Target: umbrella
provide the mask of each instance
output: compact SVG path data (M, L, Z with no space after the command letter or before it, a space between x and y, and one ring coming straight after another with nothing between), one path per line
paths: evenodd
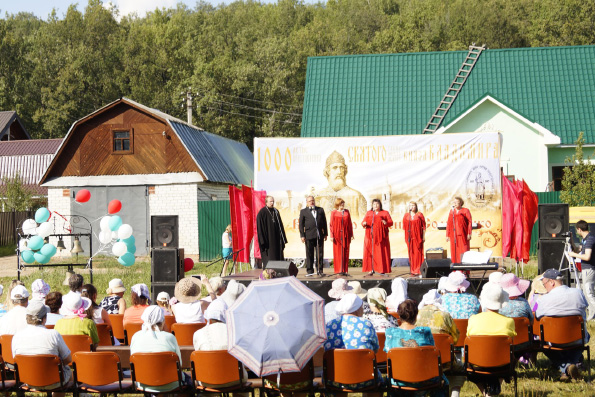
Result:
M283 372L299 372L326 340L326 334L323 309L324 300L294 277L286 277L269 280L252 282L246 290L227 311L226 316L228 335L228 351L258 376L263 376Z

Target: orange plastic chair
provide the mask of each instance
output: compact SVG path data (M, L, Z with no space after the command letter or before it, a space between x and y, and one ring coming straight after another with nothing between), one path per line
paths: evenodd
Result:
M127 323L124 327L124 344L126 345L130 345L131 340L135 333L140 331L142 328L142 323Z
M74 379L78 389L87 393L99 393L103 394L114 393L119 393L127 391L132 388L132 380L123 380L122 371L119 356L114 352L109 352L104 351L100 352L74 352L73 359Z
M163 330L167 332L171 332L173 323L176 323L175 316L173 315L168 315L164 316L164 323Z
M190 324L182 323L174 323L172 326L171 331L175 336L179 346L193 345L193 336L196 331L204 327L207 323L188 323Z
M54 329L55 325L53 324L49 325L45 325L45 328L50 329Z
M12 351L12 341L13 335L4 334L0 336L0 354L3 358L5 362L11 365L15 363Z
M113 334L111 326L105 323L101 324L96 324L98 334L99 338L99 346L112 346L114 345Z
M386 339L386 337L385 332L377 332L377 336L379 344L379 348L377 352L376 353L376 358L377 366L380 368L386 368L386 365L388 357L387 353L384 351L384 347Z
M0 355L0 365L1 383L0 392L8 393L9 392L16 389L16 384L17 386L16 380L9 380L6 378L5 363L2 357Z
M351 392L356 393L364 391L379 391L377 368L375 353L369 349L333 349L325 352L323 360L323 380L325 389L329 391L344 392L349 393ZM372 380L374 381L372 385L365 388L354 390L334 386L328 382L340 383L346 385L366 382Z
M46 392L46 390L39 390L56 384L60 385L50 390L55 391L67 391L71 388L67 384L68 380L64 378L64 374L61 361L59 356L42 354L43 355L15 355L15 367L17 384L19 384L21 389L25 391L38 392Z
M253 390L251 387L251 382L246 382L242 379L243 369L242 364L234 357L225 350L219 350L217 351L193 351L190 357L193 385L195 385L196 390L203 393L213 393L248 392L253 395ZM222 385L224 384L232 384L231 386L219 387L213 385ZM211 386L203 386L202 383L210 385Z
M435 346L440 350L441 360L443 371L447 371L451 369L454 361L454 344L452 336L448 334L442 333L437 333L433 335Z
M527 317L515 317L513 319L515 323L515 330L517 334L513 339L513 344L515 352L518 355L532 350L533 337L531 323Z
M575 316L553 317L542 317L540 320L540 341L539 350L543 352L548 351L557 351L581 349L587 352L587 356L588 380L590 380L590 349L585 340L585 325L582 316L574 315ZM580 344L574 343L580 340Z
M407 385L400 385L391 383L391 388L406 391L418 391L444 388L444 381L442 377L442 366L439 347L433 346L422 346L424 347L406 348L393 348L388 353L388 378L395 381L406 383ZM440 379L436 381L431 381L436 377ZM417 382L419 385L412 385Z
M124 342L125 340L124 328L123 323L123 314L108 314L111 324L112 328L112 332L115 338L119 340L120 342Z
M514 377L514 384L515 396L517 396L517 375L515 369L515 365L513 341L511 337L500 335L479 336L468 336L465 340L465 369L468 375L473 374L490 375L497 378Z
M270 375L262 378L263 390L266 397L267 391L273 391L275 396L279 393L287 393L289 396L292 393L306 393L313 396L318 390L318 383L314 381L314 364L312 358L300 372L286 373L282 373L280 376L280 388L277 384L277 374ZM298 389L292 388L288 389L283 386L288 385L297 384L298 383L303 383L304 387ZM265 382L266 379L269 382Z
M459 331L459 338L457 342L454 346L458 348L462 348L464 345L467 332L468 320L469 319L453 319L454 322L456 326Z
M154 353L135 353L130 356L130 361L132 380L136 387L136 390L145 392L145 388L157 387L166 385L176 382L176 386L166 392L180 391L185 388L182 382L182 373L178 355L173 352L158 352ZM139 382L140 384L134 383Z
M61 335L65 343L73 354L80 351L92 351L93 347L93 342L90 336L86 335Z

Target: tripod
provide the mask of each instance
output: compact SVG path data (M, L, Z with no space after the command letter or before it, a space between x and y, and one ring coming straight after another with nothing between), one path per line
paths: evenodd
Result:
M572 252L572 246L570 242L570 237L566 237L565 241L565 245L562 257L560 261L559 267L559 271L568 270L574 274L576 284L576 288L580 289L580 281L574 258L569 255L570 252ZM565 258L568 262L568 268L562 268ZM570 280L568 280L568 285L570 285Z

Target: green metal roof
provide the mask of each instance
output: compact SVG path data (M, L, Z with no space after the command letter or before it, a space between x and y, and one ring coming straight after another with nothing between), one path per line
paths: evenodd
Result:
M308 59L301 137L311 137L389 135L420 134L454 78L468 51L317 57ZM580 131L584 131L586 143L595 143L595 46L561 47L486 50L481 55L463 88L441 126L446 126L467 109L487 95L494 97L525 117L541 125L560 137L562 144L573 144Z

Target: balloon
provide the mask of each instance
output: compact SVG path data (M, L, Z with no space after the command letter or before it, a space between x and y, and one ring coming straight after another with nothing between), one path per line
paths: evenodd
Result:
M32 219L28 219L23 222L22 229L24 234L29 235L34 235L36 234L37 222L34 222L36 221Z
M116 215L110 217L109 224L109 229L112 231L117 231L122 224L122 220L120 216Z
M194 261L190 258L185 258L184 261L184 271L187 272L191 271L193 269L194 265Z
M111 232L111 237L112 239L116 239L118 238L117 231L111 231L110 234Z
M29 241L28 246L31 250L36 251L40 249L44 244L44 240L42 237L38 236L34 236L29 239Z
M98 238L101 243L103 244L107 244L111 242L112 240L111 232L107 231L101 231L99 234Z
M91 198L91 194L89 190L85 189L82 189L78 191L75 196L75 201L80 202L78 203L83 203L87 202Z
M117 213L121 210L122 206L122 204L120 200L114 199L108 204L108 212L109 214L113 214Z
M55 254L57 250L55 246L49 243L47 243L43 245L39 252L44 255L50 258Z
M100 230L103 231L110 231L109 223L111 218L110 216L105 216L101 218L100 225Z
M132 227L128 224L123 224L119 227L118 232L118 238L123 240L128 238L132 235L133 231Z
M35 261L34 254L31 250L27 250L29 251L22 251L21 254L21 258L25 263L30 264L34 262Z
M37 228L37 235L43 238L47 237L52 233L53 229L53 227L51 223L47 222L42 222Z
M50 215L50 213L48 209L44 207L42 207L37 210L35 214L35 220L37 223L41 223L45 222L49 219Z
M127 252L118 258L118 262L124 266L132 266L134 263L135 262L135 258L133 254Z
M19 242L19 249L22 253L22 251L27 251L31 249L28 246L28 240L26 239L21 239Z
M127 245L127 251L132 254L135 254L136 250L136 249L135 245Z
M50 258L49 256L44 255L40 253L34 253L34 255L35 261L36 261L41 264L45 264L49 262Z
M122 239L122 243L123 242L129 246L134 246L135 244L135 238L132 234L131 236L125 239Z
M113 245L112 249L112 253L117 256L121 256L125 254L127 251L127 247L125 243L121 242L117 242Z

